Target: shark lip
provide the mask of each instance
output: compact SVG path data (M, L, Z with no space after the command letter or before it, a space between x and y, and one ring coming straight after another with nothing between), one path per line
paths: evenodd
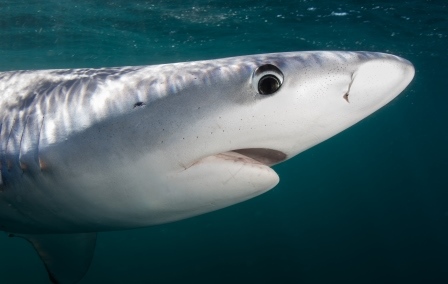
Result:
M270 167L283 161L287 159L287 155L281 151L265 148L245 148L241 149L230 150L225 152L218 153L205 157L194 162L189 166L183 168L186 170L192 166L200 164L207 160L211 158L216 159L223 161L232 161L243 164L257 166L266 167Z
M265 165L270 166L277 164L287 159L287 155L284 153L280 151L266 148L247 148L243 149L238 149L230 151L231 152L237 153L244 156L254 160L260 163Z

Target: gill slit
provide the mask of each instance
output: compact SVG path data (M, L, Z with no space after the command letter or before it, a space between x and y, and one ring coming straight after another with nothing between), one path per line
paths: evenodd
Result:
M14 129L17 119L18 118L14 118L12 124L11 123L11 128L9 132L7 140L5 145L4 154L5 157L4 157L6 168L9 172L11 170L12 166L12 161L8 161L8 157L7 159L8 153L8 147L12 133Z
M17 157L19 166L22 171L22 176L24 172L25 165L21 163L20 158L22 154L22 145L23 139L26 129L28 121L30 117L31 116L27 116L24 123L22 132L19 144L18 155Z
M4 190L3 185L3 176L2 172L3 156L3 149L0 149L0 192L2 192ZM1 139L1 135L3 127L3 123L0 123L0 137Z
M37 164L42 171L42 164L39 157L39 149L40 145L41 131L42 131L44 122L45 116L42 116L42 120L40 128L38 132L37 142L35 155L35 159Z

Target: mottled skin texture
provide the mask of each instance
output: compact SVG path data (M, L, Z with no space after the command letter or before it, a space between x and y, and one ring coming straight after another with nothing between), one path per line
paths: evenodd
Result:
M261 194L277 184L278 177L269 166L244 156L227 155L228 151L258 148L275 150L289 158L345 129L384 105L401 92L412 78L414 70L409 62L393 55L363 52L294 52L237 57L216 60L136 67L60 70L18 71L0 73L0 140L1 144L0 229L11 232L28 233L75 233L132 228L173 221L219 209ZM268 96L260 95L254 88L252 77L255 70L266 63L279 68L285 77L279 92Z

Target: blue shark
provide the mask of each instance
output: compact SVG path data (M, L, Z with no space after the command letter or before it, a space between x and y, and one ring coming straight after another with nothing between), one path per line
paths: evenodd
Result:
M147 66L89 69L11 71L0 73L0 230L29 241L41 257L52 283L78 283L88 270L95 246L97 232L136 228L176 221L213 211L247 200L268 191L277 185L279 178L272 166L287 160L346 129L381 108L403 91L413 78L415 70L409 61L390 54L367 52L313 51L263 54L202 61Z

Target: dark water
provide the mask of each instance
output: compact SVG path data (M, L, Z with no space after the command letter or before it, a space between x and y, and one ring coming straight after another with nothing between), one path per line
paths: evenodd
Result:
M317 50L363 50L388 52L402 56L414 63L416 70L415 79L402 95L372 116L337 136L276 167L281 179L280 184L268 193L247 202L216 212L175 223L136 230L100 234L93 265L81 284L103 283L448 283L448 45L448 4L444 1L354 1L215 1L85 1L66 0L26 1L0 0L0 70L113 66L150 64L282 51ZM10 239L0 234L0 283L48 283L46 273L36 254L23 240Z

